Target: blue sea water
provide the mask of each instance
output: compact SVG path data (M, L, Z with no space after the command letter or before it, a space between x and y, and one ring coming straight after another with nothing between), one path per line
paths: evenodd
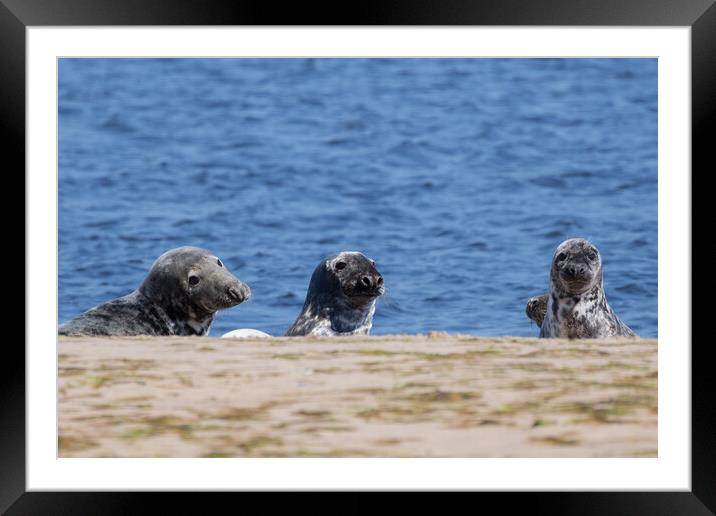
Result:
M210 249L253 290L252 300L218 314L211 335L246 326L281 335L300 312L311 273L321 258L341 250L360 250L377 261L388 291L378 302L372 334L419 333L435 330L482 335L537 335L539 329L525 317L526 298L546 291L552 250L564 239L579 236L591 239L602 252L607 298L623 320L642 336L657 336L657 61L653 59L61 59L59 65L59 316L62 322L98 303L126 294L138 287L155 258L170 248L189 244Z

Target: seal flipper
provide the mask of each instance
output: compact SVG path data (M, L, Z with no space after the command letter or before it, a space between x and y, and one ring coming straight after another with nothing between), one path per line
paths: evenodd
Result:
M532 297L527 301L526 312L527 317L536 323L538 327L541 327L546 314L549 294L544 294L544 295Z

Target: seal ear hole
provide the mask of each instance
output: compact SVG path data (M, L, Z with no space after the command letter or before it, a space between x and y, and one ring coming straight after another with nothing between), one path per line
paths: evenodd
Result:
M219 267L223 267L223 264L221 260L217 258L217 264Z
M191 276L190 276L188 281L189 283L189 285L194 286L198 284L199 282L200 281L198 276L193 275Z

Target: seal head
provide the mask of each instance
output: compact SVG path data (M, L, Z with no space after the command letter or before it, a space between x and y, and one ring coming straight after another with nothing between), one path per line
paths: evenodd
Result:
M372 326L372 319L377 298L385 292L383 277L376 268L375 262L361 253L345 251L327 258L319 263L312 275L302 312L285 334L289 336L310 335L343 335L368 334Z
M156 259L142 285L129 295L98 305L61 326L58 332L62 335L207 335L217 311L237 305L250 297L250 288L227 270L220 259L205 249L187 246L169 250Z
M163 308L174 320L186 320L190 324L202 324L219 310L235 306L250 297L250 289L226 269L223 263L218 257L203 249L186 246L166 252L156 260L138 291Z
M560 244L554 254L551 267L550 278L553 290L562 295L581 295L591 290L595 291L601 289L602 279L601 257L596 247L586 240L582 239L571 239Z
M531 298L528 302L526 311L529 318L535 321L540 327L540 337L585 338L624 336L635 336L634 332L619 319L607 302L604 292L601 254L591 242L580 238L563 241L557 248L553 256L550 273L550 294Z

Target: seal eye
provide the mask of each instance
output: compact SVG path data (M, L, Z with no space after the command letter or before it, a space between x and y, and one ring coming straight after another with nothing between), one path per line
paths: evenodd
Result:
M217 263L219 267L223 267L223 264L221 260L217 258Z
M189 283L189 285L194 286L198 284L199 282L199 277L197 276L192 276L194 275L190 276L188 281Z
M597 256L596 252L592 251L588 251L587 253L587 257L592 261L594 261L595 260Z
M567 257L568 256L564 253L561 253L557 256L556 261L559 262L564 261Z
M342 262L338 262L335 266L335 269L338 270L343 270L346 266L347 265L346 263L341 261Z

